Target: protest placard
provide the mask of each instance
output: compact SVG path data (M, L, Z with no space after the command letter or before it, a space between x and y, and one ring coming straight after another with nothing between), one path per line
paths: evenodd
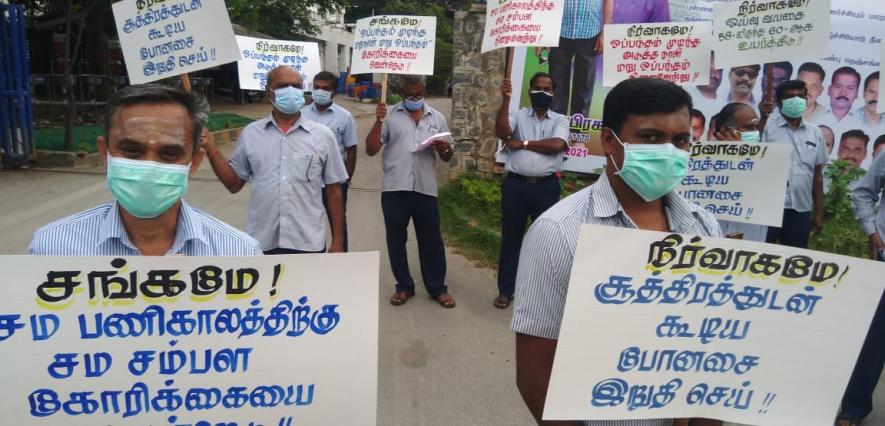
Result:
M113 4L113 12L130 84L141 84L204 69L239 60L240 58L227 10L224 1L212 1L190 0L174 4L161 0L125 0Z
M403 16L386 15L370 17L358 20L354 34L353 54L351 70L352 74L376 73L399 74L432 75L434 67L435 49L436 17L420 16Z
M787 0L763 2L739 1L714 4L713 25L714 49L717 53L716 62L717 67L731 67L787 60L816 59L827 55L830 32L830 0Z
M483 41L481 48L482 53L503 47L558 46L563 17L564 0L540 0L536 1L514 0L488 0L486 8L486 18Z
M148 425L374 425L376 420L379 257L377 253L251 257L0 257L0 280L5 290L0 299L0 350L5 354L0 373L9 386L0 387L0 405L5 423L19 425L76 425L119 424Z
M268 72L280 65L291 66L300 73L303 80L305 90L312 90L313 76L322 71L317 43L265 39L241 36L236 36L237 44L242 55L242 59L237 63L240 88L247 90L264 90Z
M705 143L692 145L688 173L677 192L689 201L698 204L721 220L779 227L782 225L783 208L786 191L789 164L792 146L785 143Z
M605 44L603 63L603 86L612 87L621 81L639 77L647 77L665 80L681 85L704 85L709 83L710 52L712 47L710 42L711 24L707 22L688 23L618 24L604 26Z
M583 419L714 418L743 424L789 426L831 426L885 284L868 278L885 275L885 263L762 243L585 225L579 238L544 413L545 420Z

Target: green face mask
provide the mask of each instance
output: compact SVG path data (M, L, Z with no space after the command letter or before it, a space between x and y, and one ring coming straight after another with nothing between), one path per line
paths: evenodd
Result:
M164 164L151 161L125 159L108 155L107 180L108 186L112 194L120 205L129 213L139 218L154 218L165 212L181 199L187 191L188 177L190 165Z
M656 200L664 196L679 184L687 174L689 157L689 152L676 148L672 143L660 144L637 144L623 143L613 131L615 137L624 148L624 160L622 165L619 169L613 158L609 157L617 170L617 174L624 182L647 202Z

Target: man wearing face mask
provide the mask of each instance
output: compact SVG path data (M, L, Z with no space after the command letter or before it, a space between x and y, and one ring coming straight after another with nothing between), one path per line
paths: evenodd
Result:
M540 423L559 333L579 231L582 224L593 224L695 235L719 237L721 233L716 219L702 208L685 200L675 190L688 171L689 150L692 141L690 114L692 99L685 90L672 83L656 79L638 78L621 82L610 91L604 102L601 143L608 160L604 172L595 184L557 203L532 224L525 238L520 258L511 328L516 334L516 365L517 387L535 419ZM590 421L593 426L671 426L672 418L622 421ZM563 422L558 424L577 425L581 422Z
M68 217L43 227L35 232L27 254L34 255L99 256L175 255L212 256L241 256L262 254L257 241L232 227L187 204L182 197L186 194L189 175L197 170L203 157L199 141L208 112L205 101L174 87L156 84L146 84L127 87L115 93L109 101L105 121L105 135L97 138L98 151L107 159L107 184L116 201Z
M303 117L317 122L324 125L333 131L337 141L340 154L344 161L348 177L346 181L341 183L342 193L345 213L343 237L344 251L348 251L346 213L347 195L349 184L354 174L356 160L357 134L355 121L352 114L344 108L334 102L335 92L338 80L334 73L323 71L314 76L312 93L313 103L302 111ZM326 210L330 227L333 222L326 194L323 191L323 204Z
M529 92L532 106L524 108L512 115L508 114L513 85L508 77L501 83L502 101L496 121L496 134L503 141L507 154L505 168L508 172L501 189L501 203L502 219L498 277L499 294L493 304L500 309L507 308L513 298L519 255L527 218L535 220L545 211L559 201L560 189L556 173L562 170L564 151L568 149L569 121L566 117L549 109L553 99L554 83L547 73L537 73L530 79Z
M437 134L449 132L445 116L424 102L425 81L423 76L409 75L399 75L398 90L403 101L393 106L389 116L386 104L379 104L376 109L376 121L366 138L366 151L369 156L373 156L383 149L383 186L381 199L389 258L393 275L396 280L395 291L389 300L392 305L398 306L407 302L415 293L415 284L409 269L406 247L408 223L412 220L417 239L422 278L428 295L445 308L454 308L455 303L445 284L446 267L445 248L441 237L435 168L437 157L446 163L451 159L453 152L447 136L432 141L432 147L419 150L419 144Z
M767 242L802 248L807 248L810 231L817 235L822 229L824 216L823 201L824 187L823 168L828 162L826 143L819 127L802 119L807 103L807 91L805 83L801 80L790 80L778 86L775 92L779 113L772 116L766 124L762 137L763 141L773 143L789 143L793 146L789 171L782 228L769 227Z
M231 193L237 193L248 180L252 184L247 221L247 233L258 239L265 254L323 253L326 247L322 191L327 194L332 220L332 242L328 252L343 252L344 211L341 184L348 178L334 134L327 127L303 117L300 111L304 104L302 76L290 66L280 66L267 73L266 95L272 101L273 109L269 116L248 125L242 132L229 162L210 140L204 146L216 175Z

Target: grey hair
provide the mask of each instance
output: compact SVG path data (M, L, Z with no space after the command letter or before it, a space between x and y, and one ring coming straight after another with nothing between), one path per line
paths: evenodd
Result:
M404 90L406 86L415 85L420 85L425 88L426 82L426 77L423 75L399 75L398 78L397 87L400 92Z
M207 122L210 109L207 101L202 96L186 92L182 88L156 83L145 84L128 86L118 91L109 99L104 119L106 139L110 132L113 117L121 107L142 104L178 104L186 108L191 118L193 125L193 154L199 153L201 133Z

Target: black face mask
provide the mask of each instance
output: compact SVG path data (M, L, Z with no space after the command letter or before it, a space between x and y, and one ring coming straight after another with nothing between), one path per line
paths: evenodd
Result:
M543 91L531 91L530 94L531 103L534 109L541 110L545 110L549 109L553 99L553 95Z

